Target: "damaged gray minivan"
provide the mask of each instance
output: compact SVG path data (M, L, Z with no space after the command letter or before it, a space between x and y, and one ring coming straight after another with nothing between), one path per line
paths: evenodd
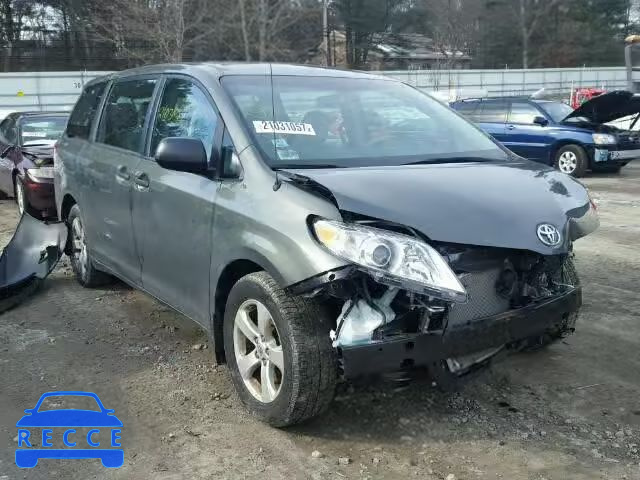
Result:
M288 65L204 63L145 67L97 79L86 86L55 152L55 179L58 213L70 228L67 250L78 280L85 288L100 285L115 276L153 296L194 320L209 332L218 362L227 362L241 400L255 416L275 426L291 425L315 416L328 406L341 379L386 372L425 370L437 378L456 378L487 363L499 351L541 347L573 332L582 294L572 261L573 242L598 227L596 211L585 188L569 176L513 155L443 104L400 82L362 73Z

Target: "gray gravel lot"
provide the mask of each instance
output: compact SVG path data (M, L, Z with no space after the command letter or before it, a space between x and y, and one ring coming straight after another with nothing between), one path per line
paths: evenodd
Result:
M214 365L211 348L197 349L207 338L192 322L141 293L119 284L109 289L85 290L75 283L65 258L40 293L21 306L0 316L0 479L28 478L217 479L225 478L260 479L424 478L429 479L640 479L640 225L640 162L626 167L620 175L591 175L584 180L599 203L601 229L576 244L577 264L584 286L584 307L576 335L542 353L511 355L463 386L458 393L441 393L420 381L399 392L386 383L344 389L326 415L308 424L287 430L275 430L257 422L244 413L234 393L226 367ZM19 470L14 463L16 423L25 408L31 408L43 392L53 390L87 390L96 392L123 422L124 467L105 470L97 460L43 460L32 470ZM18 219L13 202L0 200L0 246L8 243Z

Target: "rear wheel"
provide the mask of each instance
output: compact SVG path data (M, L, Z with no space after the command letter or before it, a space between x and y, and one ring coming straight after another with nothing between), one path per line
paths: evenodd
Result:
M577 177L583 177L588 166L588 161L586 153L584 149L577 145L567 145L560 148L556 153L554 165L561 172Z
M69 244L70 248L69 253L71 264L77 280L83 287L90 288L101 286L110 283L112 279L111 276L95 268L87 247L85 231L84 225L79 206L76 204L71 209L67 219L67 223L69 230Z
M26 195L24 190L24 186L21 180L16 177L15 180L15 198L18 208L20 215L24 214L27 208L27 204Z
M224 342L226 358L235 387L241 400L250 413L265 422L277 427L282 427L302 422L323 412L333 399L338 376L336 356L329 337L331 326L328 318L314 302L298 297L287 295L265 271L246 275L232 288L227 301L224 322Z

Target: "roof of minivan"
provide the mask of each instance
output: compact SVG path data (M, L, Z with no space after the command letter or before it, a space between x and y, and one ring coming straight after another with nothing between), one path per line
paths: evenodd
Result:
M342 70L324 67L273 63L213 62L200 62L196 63L164 64L146 66L125 70L94 79L91 83L106 79L128 77L126 76L160 73L183 73L187 74L205 71L219 78L228 75L267 75L271 73L276 76L322 76L331 77L381 79L391 81L398 81L388 77L375 75L364 72Z

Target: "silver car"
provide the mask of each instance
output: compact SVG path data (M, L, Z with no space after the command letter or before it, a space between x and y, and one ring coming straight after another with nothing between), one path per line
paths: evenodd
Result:
M586 190L574 178L515 156L444 105L399 81L366 74L298 66L259 64L202 64L142 67L97 79L87 85L57 146L54 168L57 210L71 231L66 249L79 282L86 287L102 285L115 276L153 296L194 320L209 332L218 362L227 362L241 400L252 414L275 426L287 426L315 416L330 404L339 380L383 372L427 372L438 384L453 381L488 363L499 351L540 348L574 331L582 290L573 266L572 242L595 229L599 220Z

